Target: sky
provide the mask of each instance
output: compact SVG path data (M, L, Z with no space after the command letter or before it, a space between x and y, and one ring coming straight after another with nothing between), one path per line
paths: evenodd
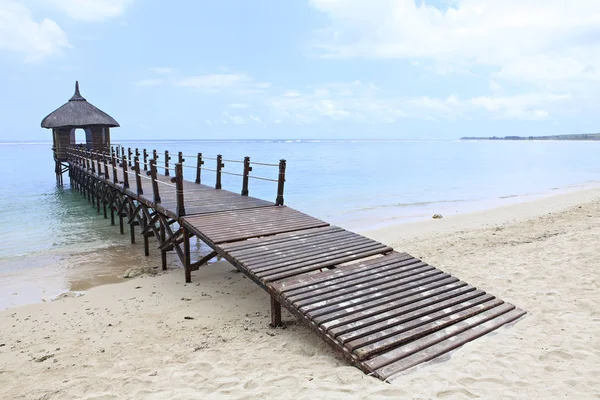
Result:
M263 138L360 139L455 139L462 136L540 135L600 132L600 0L253 0L0 0L0 140L50 140L50 132L40 127L41 119L72 97L75 80L79 80L82 94L88 101L113 116L122 126L113 130L112 139L259 139Z

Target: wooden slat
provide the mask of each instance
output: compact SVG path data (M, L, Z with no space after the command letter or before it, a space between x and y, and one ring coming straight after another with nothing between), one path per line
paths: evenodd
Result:
M491 320L514 309L513 305L505 303L499 306L483 312L468 319L459 322L402 346L387 352L363 363L373 371L378 370L390 364L449 338L490 320Z
M487 294L428 314L426 310L413 313L419 315L418 319L409 320L399 324L391 326L393 324L387 323L388 327L380 330L369 335L345 342L345 345L362 359L364 359L373 355L401 345L424 336L460 321L502 304L502 300L496 299L492 296ZM402 318L411 318L408 315Z
M356 262L354 264L340 265L338 269L327 271L317 275L303 276L284 280L273 284L273 288L287 295L301 292L306 290L310 290L328 282L334 282L338 279L344 279L344 277L357 273L361 273L380 266L388 265L397 261L403 261L409 259L421 261L405 253L400 253L394 252L387 255L364 261Z
M228 251L236 251L255 248L255 247L263 245L278 244L283 242L300 240L341 231L344 229L334 226L327 226L324 227L309 229L299 232L293 232L278 234L270 236L250 239L244 242L228 243L220 245L221 248Z
M328 243L347 237L351 237L353 235L345 231L340 230L327 234L323 234L316 236L312 236L304 238L299 238L294 240L282 241L275 243L256 244L254 247L247 248L240 250L233 249L228 251L237 257L244 257L244 259L249 259L255 256L259 256L267 252L274 253L283 250L287 251L292 250L301 249L312 246L324 246Z
M324 260L335 257L340 254L350 254L347 252L353 252L360 251L367 248L386 247L386 246L376 242L359 238L349 242L345 241L337 242L330 244L326 247L312 249L312 251L302 252L295 251L287 254L287 257L277 257L270 261L271 255L267 253L264 258L248 260L247 264L257 265L258 263L261 267L254 267L253 270L257 273L262 273L268 271L280 270L292 265L307 263L312 263L312 260Z
M301 307L331 299L337 299L346 294L353 294L359 291L363 291L368 294L368 290L374 291L378 291L384 284L390 287L395 284L399 285L419 280L431 275L432 270L435 274L438 270L424 263L419 263L415 269L404 270L404 269L388 271L385 273L375 274L363 277L356 281L352 281L350 285L340 285L329 287L325 290L321 289L316 290L298 300L289 300L297 307ZM330 291L331 287L335 290Z
M417 275L388 282L377 287L371 287L342 295L330 300L325 300L305 305L299 308L304 312L310 313L313 315L317 314L311 312L330 306L337 305L356 300L355 304L368 301L378 297L384 297L391 294L403 292L415 288L417 288L431 282L451 278L451 276L433 268Z
M317 249L348 242L356 239L355 235L344 232L337 232L332 234L304 239L299 239L292 242L285 242L272 245L264 245L240 251L231 251L229 252L237 258L242 258L245 260L250 260L254 258L264 258L266 253L272 258L280 255L284 256L301 252L306 253L310 253L313 249Z
M464 332L452 336L447 339L384 367L376 371L375 375L383 380L393 381L402 372L421 363L429 361L461 346L468 342L473 340L516 320L525 314L523 310L515 309L504 314L489 321L476 326Z
M332 258L325 261L314 264L308 263L302 266L296 265L276 273L273 271L268 271L268 273L275 273L272 275L265 275L261 277L267 282L270 282L300 274L331 266L356 259L365 258L373 255L380 254L393 250L392 249L383 245L379 245L371 249L363 249L362 251L352 252L346 252L346 255L342 255L337 258Z
M421 282L418 284L407 285L400 288L394 288L389 290L371 294L365 297L353 299L329 306L315 311L311 311L306 314L316 322L325 322L346 316L358 311L388 302L390 298L399 299L413 299L421 295L437 293L468 284L460 282L457 278L440 274L428 278L427 282Z
M485 293L477 290L472 286L467 285L447 290L445 286L431 292L440 294L427 296L419 295L395 301L391 300L381 305L352 313L344 317L332 320L321 324L321 328L326 330L332 335L337 337L350 332L354 333L353 337L359 337L360 333L355 331L368 327L372 329L378 324L412 311L438 304L447 300L456 298L470 292Z
M406 272L427 266L427 264L420 262L416 259L411 259L401 262L388 264L377 268L374 268L370 271L365 271L341 277L335 280L327 281L319 285L313 285L284 296L291 302L296 302L315 295L334 292L344 288L353 287L356 283L360 283L364 282L364 278L371 281L400 272Z

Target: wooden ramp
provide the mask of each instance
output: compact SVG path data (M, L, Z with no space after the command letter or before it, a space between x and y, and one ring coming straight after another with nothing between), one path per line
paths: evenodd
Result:
M148 237L157 237L164 267L166 269L166 251L175 249L185 267L187 281L191 281L191 271L217 255L222 256L271 295L272 325L280 325L282 305L329 344L339 354L356 367L383 380L391 380L407 369L435 358L521 317L525 312L422 261L371 239L343 229L283 205L183 180L180 163L176 165L177 178L157 174L156 164L151 165L150 178L141 175L138 160L134 160L136 172L128 172L126 157L118 170L113 156L111 169L104 158L104 167L90 153L75 149L71 154L71 183L93 202L95 195L99 213L101 201L110 208L112 223L117 209L123 234L123 217L128 216L134 243L134 226L141 226L148 256ZM194 235L213 249L212 253L193 264L190 259L190 239ZM282 201L283 179L280 174L277 202ZM197 166L199 178L202 163L199 153ZM152 190L145 184L144 180L152 180ZM136 179L127 179L131 173Z
M329 224L290 208L273 206L257 209L241 210L183 217L181 223L214 248L221 255L271 294L276 307L281 304L333 347L337 353L365 372L386 380L411 367L439 356L522 316L525 312L405 253L394 252L392 248L368 238ZM274 324L279 324L276 310Z

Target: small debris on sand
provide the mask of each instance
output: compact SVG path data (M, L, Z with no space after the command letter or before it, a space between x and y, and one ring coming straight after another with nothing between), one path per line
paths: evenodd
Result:
M38 358L34 358L33 362L34 361L39 363L42 362L43 362L49 359L54 357L54 354L49 354Z

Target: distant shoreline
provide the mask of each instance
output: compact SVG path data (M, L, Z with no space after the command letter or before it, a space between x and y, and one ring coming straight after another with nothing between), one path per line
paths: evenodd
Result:
M583 134L561 135L539 136L530 136L526 137L522 136L488 137L461 137L460 140L572 140L584 140L591 141L600 140L600 133L595 133L593 134Z

